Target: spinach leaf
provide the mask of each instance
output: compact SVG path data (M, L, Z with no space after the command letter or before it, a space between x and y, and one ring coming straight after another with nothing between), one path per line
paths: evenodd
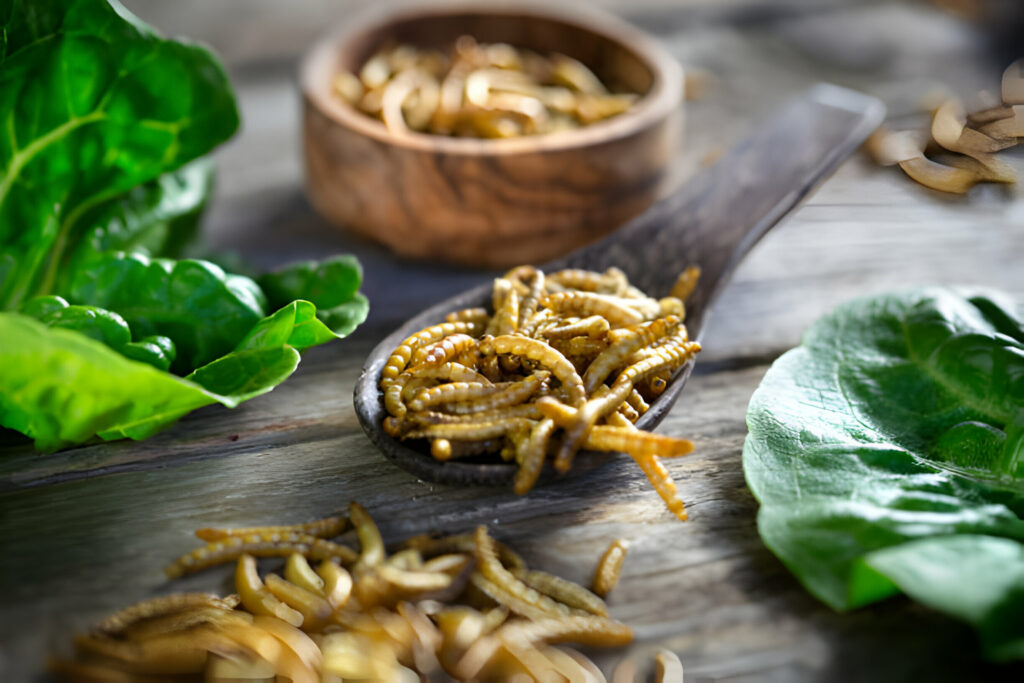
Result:
M815 595L838 610L856 607L902 592L975 624L988 656L998 659L1024 656L1024 630L1004 623L1022 604L1020 578L1024 573L1024 470L1021 444L1024 416L1024 327L1010 303L999 294L932 288L854 300L819 321L806 332L802 346L783 355L771 368L750 401L743 459L748 485L761 503L757 524L764 541ZM956 598L943 593L956 584L972 587ZM969 546L972 555L950 561Z
M0 58L0 121L4 121L0 146L0 309L13 309L32 295L52 293L60 268L88 226L85 216L134 188L209 152L237 130L238 116L232 90L218 61L203 47L162 39L117 4L101 0L15 0L8 4L0 31L6 38Z
M362 278L362 270L358 261L350 255L341 255L321 261L305 261L292 264L259 277L258 282L267 296L272 306L281 306L294 299L308 300L316 306L318 318L340 337L347 336L366 318L368 311L368 302L358 291Z

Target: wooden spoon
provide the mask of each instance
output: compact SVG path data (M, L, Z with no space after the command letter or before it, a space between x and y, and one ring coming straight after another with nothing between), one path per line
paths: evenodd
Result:
M632 284L654 297L666 296L684 266L697 265L703 270L698 286L687 302L686 323L691 335L699 340L714 302L739 263L754 244L839 166L883 121L885 108L878 99L833 85L819 84L804 92L698 176L611 235L560 260L541 266L545 273L568 267L602 271L613 265L624 271ZM455 461L438 462L429 453L390 437L382 429L384 414L379 387L380 374L389 356L402 340L426 326L442 322L448 312L475 306L490 306L491 281L437 304L408 321L378 344L368 357L354 392L355 411L365 432L389 459L424 480L446 484L511 486L517 467L514 463L481 464ZM667 388L636 423L639 429L653 430L676 401L693 367L691 362L678 370ZM580 452L576 457L570 474L583 472L609 460L608 453Z

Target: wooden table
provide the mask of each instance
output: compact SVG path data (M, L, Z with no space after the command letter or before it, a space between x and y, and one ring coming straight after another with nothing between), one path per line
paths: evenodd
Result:
M721 299L705 336L705 350L682 398L659 431L694 438L696 453L668 464L692 519L682 524L671 516L635 466L622 460L579 479L548 485L523 498L501 490L448 488L419 481L382 459L359 429L350 396L363 359L375 342L413 312L490 274L401 262L372 246L337 233L316 216L302 195L294 74L298 56L324 26L352 8L327 2L158 2L137 0L127 3L159 27L207 39L224 54L242 105L246 129L220 153L220 187L206 226L211 246L235 249L260 267L296 258L352 251L365 265L371 319L350 339L308 352L295 376L276 390L235 410L204 408L148 442L100 444L43 457L16 440L0 447L0 681L39 679L47 655L67 650L70 635L121 605L171 590L228 589L228 571L211 571L168 585L160 568L193 545L192 530L201 526L299 522L342 510L354 498L371 510L389 541L431 529L464 530L484 522L537 566L585 582L605 544L618 536L633 539L622 581L609 599L613 615L636 627L637 641L629 652L643 656L665 646L681 655L689 681L978 680L1020 677L1021 669L983 664L971 629L901 598L841 616L813 599L761 543L755 528L756 505L745 485L740 460L747 400L772 360L795 343L810 322L846 298L923 283L972 283L1000 287L1024 301L1024 200L1019 189L979 187L964 199L924 191L894 171L855 157L752 252ZM687 140L676 174L682 180L786 98L818 79L837 82L881 95L896 118L913 114L921 98L942 87L965 95L996 84L1001 67L988 35L919 4L892 2L666 2L604 2L658 36L685 65L697 66L713 76L703 98L688 105ZM600 660L610 670L619 651Z

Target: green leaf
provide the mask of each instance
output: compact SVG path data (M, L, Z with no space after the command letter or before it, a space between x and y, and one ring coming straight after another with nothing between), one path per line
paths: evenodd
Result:
M117 312L127 320L136 336L161 335L171 338L177 347L178 355L173 368L184 374L233 350L241 339L263 318L264 297L256 284L247 278L229 275L213 264L197 260L150 259L140 254L111 254L76 273L65 296L71 302L85 302Z
M272 306L282 306L294 299L306 300L316 305L318 318L339 337L346 336L365 320L368 313L368 300L358 292L362 279L362 268L354 256L340 255L321 261L305 261L292 264L262 276L258 280Z
M237 347L236 351L277 347L286 345L301 350L327 342L338 337L318 319L316 307L308 301L295 301L286 305L254 326Z
M34 439L38 450L50 451L87 441L98 435L104 438L146 438L196 408L217 401L233 407L238 401L230 397L215 395L194 383L126 358L99 342L77 332L49 327L24 315L13 313L0 313L0 358L4 358L4 370L0 375L0 425L18 430Z
M901 592L976 624L991 657L1021 656L1019 645L1008 645L1020 632L1005 642L992 630L1003 609L1021 599L1004 590L1006 601L983 609L969 591L961 605L937 597L950 585L944 571L962 571L955 580L965 584L987 579L976 572L1009 546L1020 550L1024 534L1024 476L1020 448L1024 408L1024 326L1001 295L934 288L885 295L852 301L814 324L805 335L803 345L783 355L770 369L749 404L743 461L748 484L762 504L757 521L763 540L814 594L838 610L852 608ZM992 539L974 542L972 560L941 566L942 539ZM1021 564L1007 564L1007 577L1021 572Z
M85 220L93 211L134 188L209 152L237 130L238 116L231 88L219 63L204 47L163 39L121 7L102 0L15 0L7 6L0 32L7 37L0 60L0 261L0 308L12 309L33 295L51 293L61 267L90 226Z
M249 349L233 352L196 370L186 378L214 393L230 395L238 401L244 401L271 390L294 372L301 358L299 351L289 346Z

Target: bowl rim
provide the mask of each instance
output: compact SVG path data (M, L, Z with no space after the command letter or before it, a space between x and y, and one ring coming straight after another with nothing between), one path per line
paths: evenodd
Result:
M651 127L682 107L684 69L656 40L624 20L597 8L569 3L552 6L520 1L473 3L444 0L424 3L402 2L364 10L314 44L299 65L299 79L304 101L333 122L384 144L425 152L464 155L500 156L548 151L570 151L625 138ZM651 88L625 113L575 130L505 139L465 138L409 131L403 134L394 134L383 123L356 110L333 94L330 84L335 71L338 48L363 35L418 18L437 17L454 14L525 15L570 24L616 43L635 54L652 73Z

